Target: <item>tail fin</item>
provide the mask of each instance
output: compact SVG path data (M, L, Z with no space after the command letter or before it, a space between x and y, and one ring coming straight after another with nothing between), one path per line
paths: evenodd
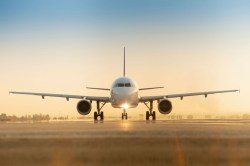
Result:
M124 78L126 75L126 65L125 52L125 46L124 49L124 60L123 73Z

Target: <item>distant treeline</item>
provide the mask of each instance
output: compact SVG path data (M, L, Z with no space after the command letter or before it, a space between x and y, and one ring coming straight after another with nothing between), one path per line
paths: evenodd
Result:
M184 115L178 115L172 114L174 115L168 115L164 118L169 119L177 120L184 119L250 119L250 114L236 115L204 115L202 116L200 115L201 116L191 115L182 116Z
M29 115L23 116L18 117L14 115L13 116L9 116L4 113L3 112L0 116L0 121L49 121L50 119L50 117L47 113L46 115L40 114Z
M4 113L1 113L0 116L0 122L20 122L31 121L35 122L46 121L58 121L77 120L86 120L93 119L93 117L89 116L72 117L66 116L51 117L47 114L36 114L32 115L18 116L20 117L13 115L11 116ZM173 115L161 116L161 115L157 118L161 119L174 120L191 119L189 120L196 119L249 119L250 121L250 114L236 115L219 115L221 116L215 115L190 115L181 115L171 114ZM145 117L145 115L143 114L139 114L139 119L144 119ZM106 118L117 119L121 117L116 117L110 116Z

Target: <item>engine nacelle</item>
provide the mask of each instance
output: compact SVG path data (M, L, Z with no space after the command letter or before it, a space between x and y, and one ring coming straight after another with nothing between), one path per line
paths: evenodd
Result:
M86 115L89 114L92 108L91 103L89 101L85 100L82 100L78 102L77 107L78 113L82 115Z
M169 100L165 99L161 100L160 100L158 105L158 109L160 113L165 114L169 114L172 110L172 104Z

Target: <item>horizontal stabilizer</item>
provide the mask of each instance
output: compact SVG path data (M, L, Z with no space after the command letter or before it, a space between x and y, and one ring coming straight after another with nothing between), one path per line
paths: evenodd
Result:
M165 88L163 87L151 87L149 88L141 88L138 90L147 90L156 89Z
M89 87L85 87L88 89L103 90L110 91L110 89L106 88L99 88Z

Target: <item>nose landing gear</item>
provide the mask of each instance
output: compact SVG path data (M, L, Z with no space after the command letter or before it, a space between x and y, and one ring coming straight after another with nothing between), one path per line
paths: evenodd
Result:
M122 120L126 119L127 121L127 116L126 109L123 109L122 118Z
M149 111L146 112L146 120L149 120L150 116L152 116L152 120L156 120L156 114L154 110L153 112L153 101L150 101L150 106L148 106L148 105L145 101L144 104L148 107Z

